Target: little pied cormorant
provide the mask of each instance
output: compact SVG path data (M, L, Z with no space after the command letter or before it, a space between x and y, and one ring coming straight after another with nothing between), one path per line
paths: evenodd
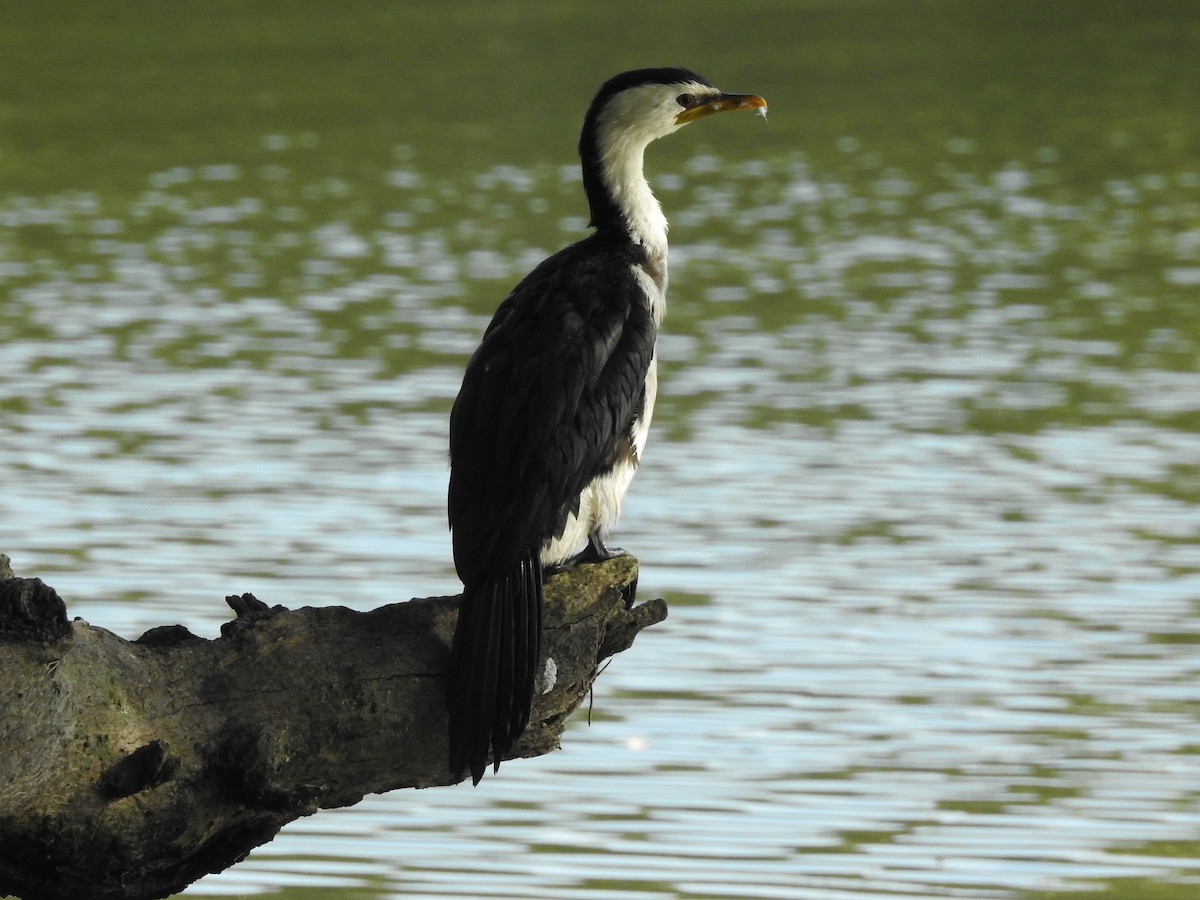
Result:
M448 505L455 564L465 589L453 644L453 667L448 694L450 767L457 779L468 769L477 785L490 757L496 769L528 724L540 652L543 570L621 553L604 545L645 445L657 388L655 348L667 288L667 221L643 174L643 154L648 144L711 112L767 108L761 96L724 94L699 75L679 67L624 72L602 85L586 113L579 148L593 234L548 258L527 275L500 305L470 361L450 419L451 472Z

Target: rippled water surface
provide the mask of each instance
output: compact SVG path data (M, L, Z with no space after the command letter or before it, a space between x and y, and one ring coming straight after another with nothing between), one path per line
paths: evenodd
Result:
M509 764L479 787L395 793L297 822L235 869L196 884L188 895L507 897L619 900L710 898L1033 897L1092 888L1116 897L1187 897L1200 882L1200 456L1200 165L1190 153L1200 124L1178 118L1177 154L1096 114L997 155L971 127L929 126L919 153L874 137L875 121L811 143L768 89L787 85L790 54L766 52L765 92L773 114L686 131L650 170L672 223L672 280L660 402L648 456L627 504L618 540L640 559L642 595L665 595L673 610L600 678L591 723L578 714L559 753ZM437 143L392 141L358 172L323 164L332 139L321 131L247 126L248 150L129 175L134 187L15 189L0 195L0 473L0 551L62 593L74 614L127 636L172 621L215 636L225 594L250 591L271 603L373 605L455 589L444 518L446 417L465 361L504 290L550 251L585 232L570 138L546 126L563 153L440 156ZM1125 80L1152 79L1178 46ZM1109 38L1144 32L1123 21Z

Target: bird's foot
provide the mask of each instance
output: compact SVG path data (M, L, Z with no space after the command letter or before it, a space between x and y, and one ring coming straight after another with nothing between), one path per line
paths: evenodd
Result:
M619 557L630 555L620 547L608 547L599 533L594 533L589 536L588 545L577 554L559 565L546 567L543 572L546 578L572 569L580 565L598 563ZM637 586L636 577L633 582L622 589L622 596L628 609L634 605Z
M594 531L589 537L586 547L573 557L564 563L564 567L572 567L582 564L603 562L614 558L629 555L624 549L617 547L610 547L606 545L602 537Z
M589 564L602 562L629 554L621 548L607 546L599 534L593 533L589 537L586 547L578 553L558 565L545 567L544 572L548 576L567 571L583 564Z

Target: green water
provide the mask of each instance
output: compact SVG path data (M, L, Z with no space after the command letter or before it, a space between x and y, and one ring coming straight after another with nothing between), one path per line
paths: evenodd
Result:
M1196 890L1200 727L1200 386L1200 7L1192 3L503 3L20 4L0 21L0 552L60 590L76 614L126 635L173 620L214 635L224 594L250 589L270 602L375 604L454 589L444 518L445 420L466 357L503 292L540 258L585 231L573 149L582 109L601 80L623 68L680 63L770 102L770 118L716 117L652 148L647 168L672 223L672 286L655 431L619 536L642 561L642 591L666 595L674 614L605 672L593 726L574 722L562 753L509 766L479 789L392 795L302 821L229 873L203 881L190 892L298 897L760 898L1189 896Z
M318 162L323 172L362 178L387 163L397 144L413 145L426 168L459 174L498 162L567 161L580 98L612 71L649 64L686 64L728 85L752 88L767 96L775 112L767 136L719 124L721 147L767 155L798 148L822 163L838 158L837 143L851 135L895 165L928 164L947 154L947 141L967 141L985 166L1026 160L1041 147L1056 147L1077 184L1190 165L1200 147L1195 110L1200 79L1190 56L1200 42L1200 14L1189 2L831 3L802 1L752 4L616 3L586 9L568 4L352 3L335 8L315 2L207 3L193 10L153 3L28 4L7 10L0 38L0 76L7 87L0 118L8 190L137 188L151 171L224 159L261 162L264 134L318 135L323 146Z

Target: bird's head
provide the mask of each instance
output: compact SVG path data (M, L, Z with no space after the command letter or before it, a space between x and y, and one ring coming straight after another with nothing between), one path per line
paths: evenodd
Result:
M667 222L642 173L644 151L650 142L670 134L690 122L716 112L754 108L765 115L766 103L759 95L725 94L696 73L678 67L634 70L613 77L599 89L586 114L579 146L585 187L591 211L591 224L599 228L623 228L637 241L665 254Z
M700 75L683 68L654 68L626 72L610 79L598 91L587 113L581 147L591 131L598 142L618 141L643 148L652 141L672 133L686 124L713 113L743 109L755 109L765 113L767 102L755 94L725 94Z

